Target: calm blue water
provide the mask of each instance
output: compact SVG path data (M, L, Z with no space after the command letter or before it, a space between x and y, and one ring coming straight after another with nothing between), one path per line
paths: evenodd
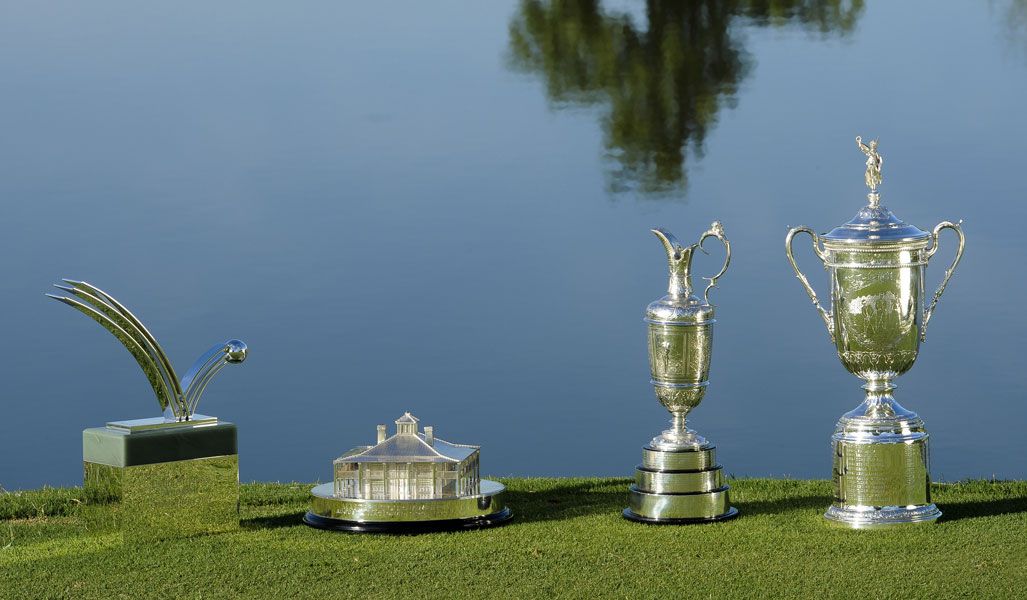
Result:
M411 410L446 440L483 444L483 470L493 475L628 475L639 459L639 448L667 422L648 385L643 307L665 290L665 259L649 228L661 224L688 241L719 218L734 244L734 263L715 294L719 314L710 392L689 422L719 445L722 463L735 475L829 477L829 436L837 417L860 402L859 381L845 372L782 253L787 226L805 223L823 231L850 218L864 201L863 159L852 138L879 136L885 161L883 199L900 217L927 230L942 219L965 219L967 254L940 304L918 364L899 381L898 400L924 416L932 435L934 477L1027 477L1027 381L1020 354L1027 327L1023 312L1027 179L1024 175L1027 92L1027 5L1023 1L849 4L805 2L575 2L313 3L193 2L157 7L128 2L5 3L0 20L0 265L2 394L0 485L7 489L80 482L81 430L110 420L156 416L157 405L138 367L112 337L84 317L41 296L60 276L89 280L113 293L144 319L182 371L212 343L239 336L253 349L248 363L225 371L208 390L199 410L240 424L243 480L328 479L331 458L374 437L374 426ZM927 276L933 290L955 244L947 237ZM823 294L826 277L801 244L804 265ZM698 269L713 269L716 255L697 259Z

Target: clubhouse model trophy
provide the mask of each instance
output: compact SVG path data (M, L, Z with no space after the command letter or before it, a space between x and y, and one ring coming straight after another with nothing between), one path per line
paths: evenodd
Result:
M408 412L396 420L396 433L388 437L385 424L378 425L376 444L355 447L333 461L333 481L312 488L311 509L305 515L304 522L312 527L338 531L373 533L413 533L484 528L502 524L512 518L512 512L503 503L504 486L498 482L479 479L479 446L450 443L435 436L433 427L427 426L418 432L418 419Z
M824 321L840 359L848 371L864 380L865 399L859 406L841 417L832 436L835 500L824 516L833 522L856 529L933 521L942 514L931 501L927 434L922 418L898 404L892 396L895 378L912 368L934 309L962 255L965 241L960 225L945 221L938 224L930 234L902 221L880 203L881 159L876 140L866 145L859 136L856 143L867 156L866 183L869 188L868 203L852 220L821 236L808 227L792 227L786 238L786 254L797 276ZM825 310L792 256L792 240L798 232L811 235L814 251L830 274L832 298L831 311ZM954 259L925 311L924 285L926 266L937 250L941 230L953 229L960 238Z
M239 527L239 500L237 434L236 425L194 412L209 381L227 364L242 363L247 355L247 345L236 339L215 345L196 361L181 381L155 338L131 312L109 294L85 282L64 280L68 285L54 286L75 298L46 294L86 314L115 336L133 356L146 375L164 413L161 417L108 422L106 426L83 430L84 489L91 503L114 504L115 523L130 541L144 541L226 531Z
M672 413L671 428L650 441L643 449L643 463L636 468L636 483L630 487L629 507L622 512L625 518L639 522L659 524L679 524L721 521L737 516L738 512L729 502L729 487L723 482L722 469L715 461L715 446L686 426L686 415L701 402L708 384L715 307L709 303L708 293L728 268L731 255L730 245L719 222L714 222L695 244L683 246L667 231L657 229L651 230L662 242L667 253L670 272L668 294L647 306L646 315L652 384L659 402ZM720 272L709 278L702 301L694 295L691 274L691 261L695 250L704 251L702 244L708 237L715 237L725 245L726 257Z

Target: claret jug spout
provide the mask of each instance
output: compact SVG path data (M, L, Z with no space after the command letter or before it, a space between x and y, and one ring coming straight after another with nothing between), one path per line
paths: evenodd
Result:
M854 527L933 520L940 514L929 500L927 460L927 434L919 417L898 404L892 396L895 378L912 368L939 300L963 254L965 240L960 223L942 221L929 233L901 220L882 204L879 190L882 161L875 140L867 144L857 136L857 145L866 156L867 203L851 220L822 235L805 226L790 228L785 240L786 255L799 280L823 320L844 368L864 381L865 398L862 404L839 421L834 438L836 501L826 517ZM800 232L810 235L813 252L822 262L830 277L830 308L826 310L793 256L793 241ZM926 267L939 249L939 236L944 229L952 229L959 238L954 257L929 303L924 300Z

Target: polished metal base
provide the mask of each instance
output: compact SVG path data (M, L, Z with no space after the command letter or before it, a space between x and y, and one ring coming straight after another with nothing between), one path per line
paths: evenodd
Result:
M111 427L86 429L83 433L83 456L85 505L83 513L90 526L117 529L125 542L142 543L238 530L239 524L239 458L237 452L237 432L234 424L222 422L217 424L200 426L131 430Z
M920 417L889 399L868 408L865 404L841 417L832 436L835 500L824 516L833 524L858 529L887 527L934 522L942 514L931 501L930 488L928 434Z
M217 425L218 421L217 417L198 414L192 414L188 420L179 420L174 418L162 417L116 421L108 422L105 427L130 433L156 429L165 429L187 427L196 427Z
M643 449L643 463L636 468L636 483L630 487L628 508L621 515L632 521L655 524L684 524L717 522L733 518L739 514L736 508L730 506L729 487L723 483L722 468L715 462L715 447L708 444L695 449L661 450L648 446Z
M504 524L513 517L512 511L503 504L503 495L506 486L494 481L481 479L479 495L463 497L416 500L371 500L335 497L333 483L320 484L312 489L311 507L304 517L304 524L318 528L339 531L377 533L413 533L484 528Z

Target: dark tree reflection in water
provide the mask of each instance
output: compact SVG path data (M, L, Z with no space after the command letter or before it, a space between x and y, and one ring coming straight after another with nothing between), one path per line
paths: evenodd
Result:
M845 35L852 31L864 9L862 0L852 2L801 0L746 1L692 0L685 2L650 0L645 4L646 28L639 27L628 14L603 11L597 0L523 0L510 24L510 64L514 70L543 77L549 101L557 108L594 106L606 108L602 119L606 160L609 164L607 186L612 193L635 191L648 195L663 196L683 193L687 183L687 155L702 158L706 136L724 106L734 107L739 86L752 68L752 61L735 31L739 26L796 26L825 35Z

